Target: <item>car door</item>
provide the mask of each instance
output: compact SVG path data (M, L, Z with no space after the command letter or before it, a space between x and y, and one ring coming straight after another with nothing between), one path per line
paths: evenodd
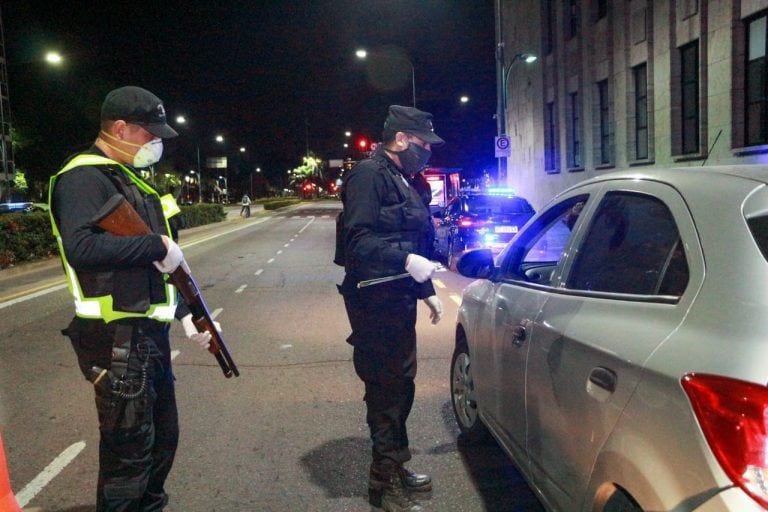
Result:
M583 220L583 233L565 265L557 289L542 306L529 343L526 373L527 447L534 482L552 501L553 508L560 510L580 510L591 471L599 451L640 379L644 363L658 345L681 324L688 307L678 302L689 281L689 268L686 253L699 246L692 220L683 200L673 188L659 182L619 180L608 184L593 201L590 210Z
M566 249L576 231L578 214L589 196L584 193L565 197L542 214L517 237L501 256L500 279L491 309L489 349L474 355L476 366L487 378L492 398L486 401L486 422L517 461L525 461L526 418L525 409L525 369L530 337L538 314L551 293L554 279L566 253Z

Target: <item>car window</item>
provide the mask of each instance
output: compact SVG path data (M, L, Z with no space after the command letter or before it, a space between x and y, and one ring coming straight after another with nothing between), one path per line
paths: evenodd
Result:
M588 195L580 195L568 199L550 208L534 221L532 225L518 236L513 243L502 265L503 277L511 279L547 285L551 283L554 272L561 260L572 235L579 216L587 200Z
M676 223L668 207L657 198L642 194L627 192L610 192L604 197L597 209L577 255L566 285L569 289L648 295L681 295L687 285L689 273L687 262Z

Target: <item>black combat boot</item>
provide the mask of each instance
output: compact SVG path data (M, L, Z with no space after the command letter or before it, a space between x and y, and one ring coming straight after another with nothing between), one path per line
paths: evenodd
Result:
M399 471L401 480L406 489L412 492L428 492L432 490L432 480L430 475L424 474L419 474L411 471L406 468L401 466Z
M398 472L392 472L384 479L382 474L375 481L371 479L371 486L369 489L369 500L372 505L379 507L386 512L422 512L425 510L413 500L409 492L404 486L401 478Z
M419 474L411 471L402 466L397 468L398 474L405 489L411 492L424 493L428 492L432 490L432 480L430 476L426 474ZM370 469L369 480L369 488L377 490L383 488L389 476L391 470L376 468L373 464Z

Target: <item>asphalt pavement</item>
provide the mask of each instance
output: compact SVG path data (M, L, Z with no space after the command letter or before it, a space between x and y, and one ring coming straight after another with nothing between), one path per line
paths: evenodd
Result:
M167 486L172 501L166 512L264 512L275 511L340 512L379 512L367 504L367 472L370 450L361 385L351 364L351 347L344 341L350 330L336 287L344 271L331 262L338 202L305 203L269 212L253 211L250 220L239 217L240 205L227 207L227 221L181 231L180 242L211 312L222 325L224 337L242 376L225 380L211 354L190 345L176 322L171 332L181 427L180 447ZM0 328L0 417L14 490L47 512L92 512L98 453L98 434L89 384L81 378L69 344L59 331L73 316L58 257L0 272L0 306L4 320ZM469 446L457 441L458 431L451 409L449 371L459 294L469 280L450 272L441 272L436 286L447 313L439 325L430 325L426 306L420 304L418 328L419 352L416 399L408 424L414 458L409 467L433 474L436 489L424 509L443 512L530 512L543 510L518 472L494 441ZM60 471L43 487L32 485L56 463ZM65 465L56 462L74 449L78 452Z

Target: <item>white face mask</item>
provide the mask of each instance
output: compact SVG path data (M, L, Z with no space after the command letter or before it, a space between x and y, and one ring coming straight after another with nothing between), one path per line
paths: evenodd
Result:
M163 151L163 143L161 138L156 138L141 146L133 158L133 167L138 168L143 168L148 167L158 162L161 158Z
M110 139L118 141L126 145L140 148L132 157L133 159L132 166L136 168L146 168L158 162L162 156L163 150L163 143L161 138L156 138L142 145L132 143L125 140L121 140L101 130L100 138L107 146L127 156L131 156L131 154L107 142L101 135L103 135Z

